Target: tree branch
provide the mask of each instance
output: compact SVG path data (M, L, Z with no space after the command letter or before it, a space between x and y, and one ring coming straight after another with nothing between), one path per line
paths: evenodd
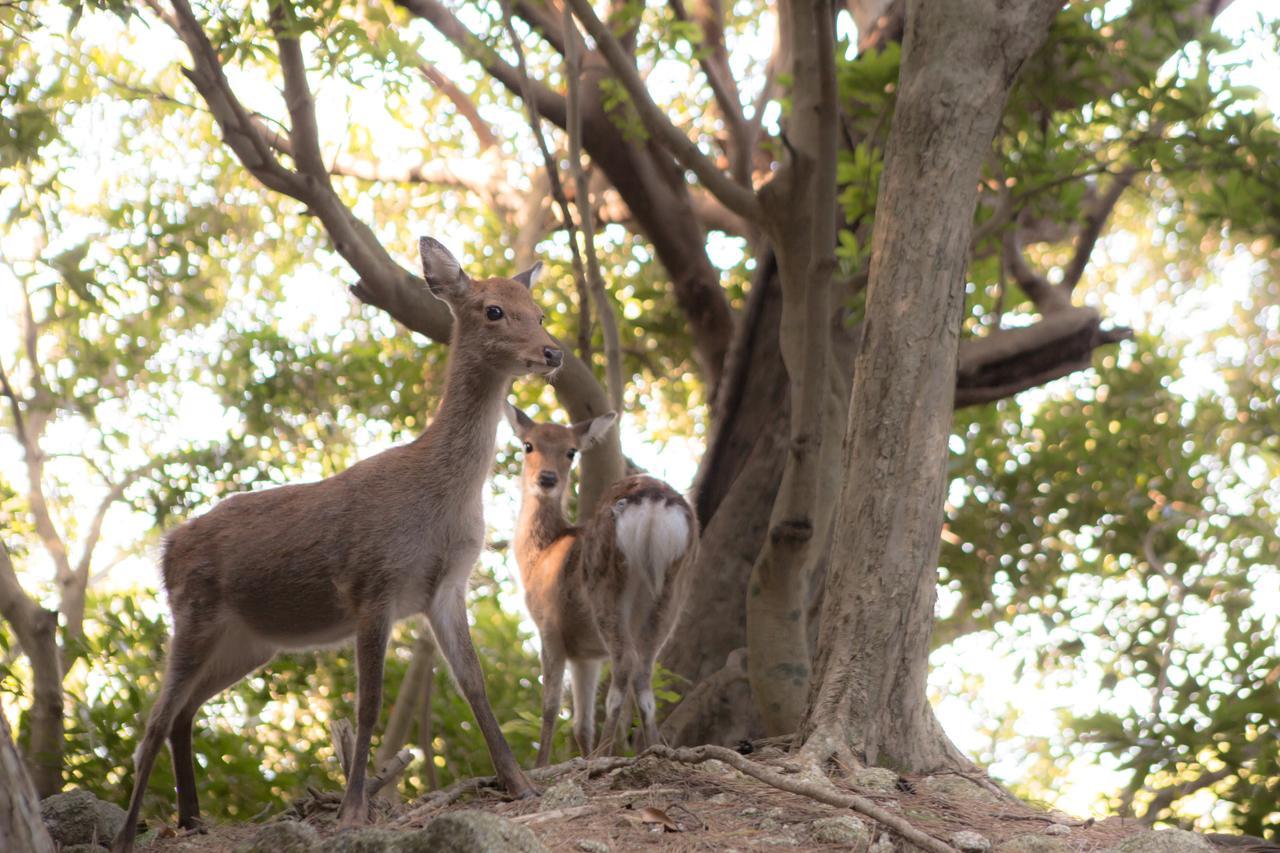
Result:
M579 357L589 363L591 357L590 336L591 301L587 273L576 235L576 230L560 175L556 158L551 152L542 129L542 122L528 73L522 45L515 29L508 0L503 0L504 25L516 55L522 101L526 108L527 120L543 160L549 188L562 216L568 235L580 306L578 334L579 338ZM569 108L566 102L566 125L571 123L568 119Z
M1105 193L1098 198L1094 206L1086 213L1072 258L1064 273L1064 279L1059 285L1069 296L1080 281L1107 220L1122 194L1131 184L1139 169L1135 168L1126 168L1116 175Z
M726 175L681 131L672 124L666 114L654 103L629 56L619 42L595 14L588 0L564 0L572 6L575 15L595 41L614 74L626 89L647 130L661 141L683 165L694 173L705 188L736 213L753 222L762 222L761 206L754 192Z
M567 42L566 59L566 75L568 83L568 113L567 130L569 142L569 164L577 187L577 203L580 214L583 249L586 256L588 281L603 336L606 361L607 388L613 410L619 413L623 411L623 381L620 342L617 319L609 301L595 249L593 213L589 183L582 163L581 78L582 68L580 46L576 37L570 37ZM566 32L573 31L575 27L570 9L566 4L563 9L563 25Z
M724 14L721 0L694 0L692 15L686 8L683 0L668 0L676 19L683 21L694 20L699 26L703 36L701 44L695 52L723 117L730 137L729 154L731 173L736 181L746 187L751 187L751 157L754 134L744 115L740 94L730 66L724 39Z
M486 72L503 84L510 91L517 94L523 93L520 70L501 59L492 48L472 32L449 10L438 0L395 0L396 4L404 8L412 14L427 21L465 55L480 63ZM566 105L563 97L543 84L529 81L529 94L535 101L539 113L558 125L564 125ZM540 16L535 16L535 25Z
M470 125L477 138L481 151L485 151L498 146L498 139L491 126L481 117L475 104L460 88L431 64L424 62L417 67L422 75L449 99Z
M294 160L302 173L327 184L329 178L320 149L314 99L307 81L305 66L298 38L289 29L297 25L297 20L289 0L271 0L270 25L279 48L279 60L284 80L284 97L291 121L289 132Z

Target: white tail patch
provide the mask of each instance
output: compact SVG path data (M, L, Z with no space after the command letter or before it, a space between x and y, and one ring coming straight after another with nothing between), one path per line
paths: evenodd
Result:
M678 506L671 506L659 499L649 499L634 503L619 500L614 507L617 544L632 571L638 571L655 598L661 594L669 567L687 552L689 545L689 522L684 512Z

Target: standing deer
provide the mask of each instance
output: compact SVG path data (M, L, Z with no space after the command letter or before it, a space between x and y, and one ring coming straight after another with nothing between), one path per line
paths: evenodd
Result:
M339 818L343 827L367 821L365 777L372 730L380 712L385 649L395 621L423 611L482 732L499 778L513 797L535 794L516 761L488 702L479 660L469 635L464 598L469 576L483 545L482 489L492 461L506 391L513 376L530 373L550 375L562 364L563 352L541 325L543 314L529 294L541 264L511 279L471 280L443 244L422 237L420 252L428 290L448 305L454 320L443 398L435 419L416 441L379 453L326 480L233 496L167 535L161 567L174 622L166 675L136 754L134 783L126 821L113 846L117 853L131 849L147 780L161 743L168 737L175 768L180 827L198 826L199 810L191 744L193 719L203 702L271 659L277 651L334 643L354 635L358 681L356 746Z
M608 658L612 668L601 749L607 751L624 742L630 716L629 696L633 696L641 718L640 748L658 743L652 680L656 656L672 631L696 553L699 529L689 504L667 483L645 475L627 477L607 489L585 527L570 526L563 509L568 474L577 453L594 445L610 428L617 416L612 412L568 427L535 423L520 410L508 406L508 418L523 447L522 504L514 542L528 607L541 635L543 687L542 724L537 766L545 766L549 761L556 720L560 709L566 660L571 671L574 737L583 756L593 752L595 699L603 659Z

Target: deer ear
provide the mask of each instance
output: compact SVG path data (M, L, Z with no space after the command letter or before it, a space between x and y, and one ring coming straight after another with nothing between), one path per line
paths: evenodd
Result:
M598 443L613 425L617 419L617 414L611 411L593 419L573 424L571 428L574 433L579 445L579 449L586 450Z
M444 245L433 238L424 236L420 239L419 246L424 275L429 289L436 297L446 301L459 297L466 292L470 284L470 280L462 270L460 264Z
M523 412L511 404L506 402L505 407L505 413L510 424L517 437L523 437L527 431L534 427L534 422Z
M515 275L513 279L531 290L541 276L543 268L542 262L538 261L533 264L529 269Z

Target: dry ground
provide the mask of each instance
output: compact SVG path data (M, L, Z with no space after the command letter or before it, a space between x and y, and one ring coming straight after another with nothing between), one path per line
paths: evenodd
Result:
M811 850L847 849L849 844L823 843L817 821L856 812L775 788L718 761L693 765L648 755L637 760L576 761L539 773L543 798L512 802L495 789L470 782L393 809L379 819L379 825L402 829L424 826L435 815L462 809L484 809L527 826L550 850L604 851L603 844L613 851L652 850L756 850L783 847ZM857 794L942 842L958 831L971 830L991 840L993 847L1016 836L1054 834L1073 851L1102 851L1146 827L1133 820L1081 821L1002 797L962 777L903 778L887 786L882 770L878 789L837 781L830 787L840 795ZM164 827L144 849L161 853L181 851L231 851L252 838L259 824L213 825L207 834L177 836ZM293 814L302 814L323 836L334 833L333 810L336 796L295 803ZM765 749L751 756L753 761L800 781L778 750ZM895 834L865 817L876 837L895 838Z

